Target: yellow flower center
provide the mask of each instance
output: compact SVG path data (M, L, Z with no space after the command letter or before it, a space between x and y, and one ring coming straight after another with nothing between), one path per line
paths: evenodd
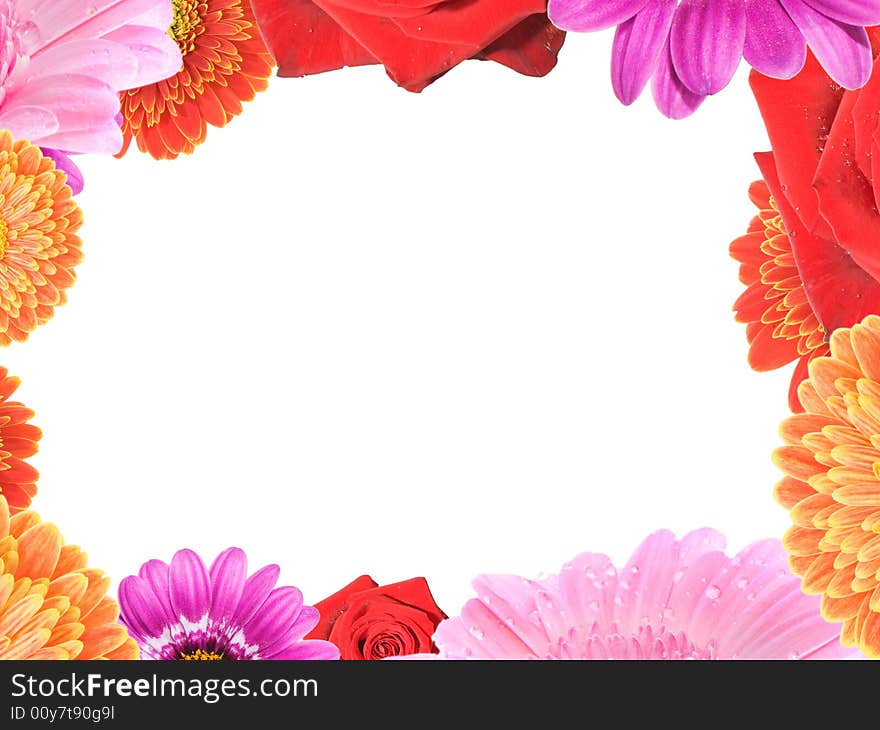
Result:
M224 658L223 654L219 654L215 652L207 652L201 649L197 649L196 651L187 653L182 651L177 659L182 660L209 661L218 660L223 660Z
M9 243L8 234L8 224L0 217L0 259L5 255Z
M170 37L177 42L183 55L193 50L195 46L195 38L203 22L200 12L201 3L197 0L172 0L174 19L168 32Z

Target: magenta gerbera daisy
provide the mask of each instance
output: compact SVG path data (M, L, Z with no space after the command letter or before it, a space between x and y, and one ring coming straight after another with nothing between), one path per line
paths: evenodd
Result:
M654 99L662 113L672 118L683 118L694 112L706 97L727 87L743 57L754 69L773 78L789 79L805 66L807 44L833 80L845 88L856 89L866 84L872 69L872 50L865 27L880 24L880 2L876 0L675 0L550 0L548 13L553 23L563 30L585 32L598 31L617 26L612 53L612 82L616 96L627 106L637 99L651 78Z
M243 550L233 547L222 552L208 569L196 553L186 549L176 552L169 565L157 559L146 562L137 575L124 578L119 588L120 619L139 645L142 658L164 660L314 660L339 659L339 649L328 641L303 639L319 622L319 612L313 607L304 605L301 591L291 586L275 587L280 573L278 565L269 565L247 577L247 559Z

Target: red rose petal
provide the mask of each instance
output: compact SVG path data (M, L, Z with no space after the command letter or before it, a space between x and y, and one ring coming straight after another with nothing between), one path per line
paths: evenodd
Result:
M319 612L320 616L319 622L316 626L305 638L310 639L321 639L328 640L334 624L339 617L348 607L349 597L379 585L368 575L362 575L335 593L314 605Z
M846 93L843 98L826 144L813 183L818 195L820 211L833 230L834 238L852 257L857 264L875 278L880 278L880 213L876 204L872 184L861 172L855 158L855 128L853 112L858 93Z
M854 262L852 258L843 248L833 241L810 234L784 194L774 161L775 153L760 153L755 155L762 174L774 198L789 237L802 282L812 309L820 323L828 333L840 327L849 327L863 319L869 313L880 313L880 284Z
M547 10L542 0L455 0L443 4L428 14L412 18L385 18L359 13L326 0L318 0L317 4L385 66L388 74L397 84L410 91L418 92L462 61L475 57L531 15ZM556 51L552 45L543 46L544 60L530 60L528 66L539 72L546 68L548 72L555 64ZM501 57L511 59L509 47ZM531 43L529 51L534 52L535 46ZM532 36L527 34L526 39L532 41Z
M409 37L394 23L387 19L356 12L321 1L321 6L336 22L384 65L389 76L395 83L409 91L419 92L454 66L471 57L481 49L476 46L463 46L454 44L425 41Z
M264 39L278 66L278 75L284 77L297 77L335 70L348 66L358 66L378 63L375 57L310 0L251 0L252 8Z
M871 180L875 179L871 171L871 164L873 137L878 125L878 114L880 108L880 67L876 63L868 83L860 91L856 92L857 98L853 107L852 116L854 126L855 160L862 174L867 178Z
M476 58L498 62L521 74L539 77L548 74L557 64L557 56L565 40L566 34L554 26L545 14L537 14L529 17L478 54Z
M751 85L766 126L775 156L778 175L787 197L800 217L808 231L827 238L833 237L831 230L820 214L817 196L812 183L822 152L824 141L830 132L844 89L833 83L810 52L803 70L791 80L783 81L769 78L753 71L750 76Z
M532 15L540 13L546 15L547 3L543 0L451 0L440 5L431 13L415 18L394 18L394 23L408 36L417 42L431 41L472 47L475 53L489 45ZM331 0L318 0L324 3Z
M387 18L389 17L398 18L424 16L434 8L443 4L447 0L333 0L334 5L361 13Z

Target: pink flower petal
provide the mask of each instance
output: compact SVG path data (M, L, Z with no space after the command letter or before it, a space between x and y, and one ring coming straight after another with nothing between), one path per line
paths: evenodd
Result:
M880 0L805 0L805 2L815 10L834 20L851 25L864 26L872 26L880 23Z
M806 60L806 41L799 29L777 0L747 0L746 10L747 26L744 48L744 58L755 70L772 77L782 79L790 79L802 69Z
M665 48L660 57L657 68L652 78L652 94L658 109L666 116L672 119L682 119L691 115L702 104L706 97L694 93L683 84L678 77L673 66L669 41L667 41Z
M642 93L657 65L669 34L677 0L650 0L646 6L636 15L618 26L612 50L612 82L616 96L622 103L629 105Z
M627 20L637 14L647 4L648 0L550 0L548 7L548 14L553 24L566 31L588 32L607 29Z
M199 556L191 550L185 549L177 552L173 557L170 565L169 578L171 604L175 613L193 623L197 623L206 618L211 604L211 588L209 576L204 564Z
M870 78L873 60L871 48L867 33L864 28L846 24L831 19L814 9L801 0L780 0L786 11L800 29L819 62L832 79L845 88L851 90L861 88Z
M711 95L720 91L730 82L742 57L746 32L746 18L745 5L742 0L682 0L675 14L670 35L670 45L674 68L679 79L693 93L699 95Z
M221 553L212 564L209 573L212 592L212 600L210 614L211 621L221 624L226 624L234 615L238 607L244 587L247 574L247 559L245 553L238 548L229 548Z

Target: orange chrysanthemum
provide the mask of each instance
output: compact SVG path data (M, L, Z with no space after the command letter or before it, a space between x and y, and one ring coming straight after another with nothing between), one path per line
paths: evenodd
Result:
M777 500L790 511L794 525L783 538L794 572L801 576L805 593L822 593L822 612L830 622L845 622L841 635L845 645L856 645L869 656L880 657L880 316L870 315L859 325L835 330L830 339L830 356L816 358L809 363L809 377L799 387L799 397L805 412L786 419L780 429L786 445L775 451L774 460L785 474L775 490Z
M78 547L64 544L59 530L52 524L42 522L36 513L27 511L11 516L5 499L0 496L0 659L138 659L138 646L119 622L119 606L106 594L110 580L99 570L87 567L87 556Z
M82 260L81 241L76 233L82 224L82 212L74 201L65 172L57 170L52 159L43 155L39 148L24 140L14 141L10 133L2 129L0 133L0 345L7 345L14 340L23 342L37 326L46 322L53 316L54 307L66 303L65 289L71 286L75 279L73 268Z
M124 92L121 96L124 144L120 156L126 152L133 137L142 152L147 152L157 159L174 159L181 153L189 154L205 140L208 124L221 128L242 111L242 102L252 100L257 92L266 89L274 62L260 35L248 0L173 0L174 21L168 33L177 41L183 55L183 67L175 76L157 83Z
M0 367L0 497L5 498L10 510L14 514L28 507L37 490L36 483L38 476L38 471L23 460L37 453L38 443L42 435L40 428L26 422L33 417L34 413L20 402L8 400L21 382L18 378L8 376L6 368Z
M796 412L801 410L797 398L797 388L807 375L807 366L810 359L828 354L824 329L816 317L810 304L793 255L791 244L780 214L765 182L757 181L750 186L749 197L760 211L751 221L747 234L733 241L730 247L731 256L741 264L739 278L748 287L735 303L736 320L747 325L746 332L749 345L749 363L756 371L769 371L798 360L792 379L789 394L790 407Z

